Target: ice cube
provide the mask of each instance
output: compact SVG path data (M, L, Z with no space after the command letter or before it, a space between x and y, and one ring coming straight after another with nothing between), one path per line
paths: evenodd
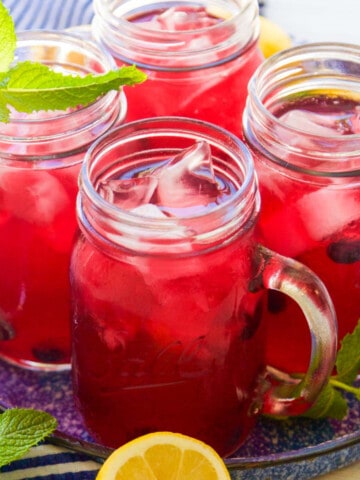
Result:
M222 30L211 29L208 33L204 33L203 29L211 27L229 17L229 13L221 9L209 9L199 6L177 6L166 9L158 15L156 15L149 20L141 23L142 25L151 30L173 32L181 31L192 32L180 41L171 40L171 49L177 51L190 51L194 52L204 49L208 50L206 53L209 57L209 63L218 59L218 55L209 52L211 46L226 41L234 32L233 27L226 25ZM186 55L182 61L182 66L186 65ZM208 84L208 80L202 83Z
M70 199L63 185L58 181L56 177L49 172L42 170L36 170L4 169L0 176L0 193L2 193L2 201L4 210L10 212L17 217L23 219L36 225L42 225L52 223L55 217L70 205Z
M313 135L328 136L351 134L356 133L360 128L360 112L359 107L357 107L355 112L336 112L317 113L310 111L297 109L291 110L282 115L280 118L283 123L289 126L309 133Z
M329 186L305 195L299 200L296 207L299 211L309 234L312 238L318 241L322 240L341 231L347 225L360 218L360 202L358 196L355 195L352 189L346 190L337 188L333 186Z
M132 210L144 204L149 204L157 185L157 180L155 176L149 176L136 177L128 179L111 179L102 181L98 187L98 193L107 201L125 210Z
M307 193L296 199L291 199L287 202L284 201L282 206L267 210L266 214L260 215L260 227L265 244L278 253L292 257L296 257L316 247L316 243L324 240L342 231L346 226L360 218L360 198L354 194L354 190L341 190L332 185Z
M86 298L88 311L90 311L97 331L105 344L110 350L121 349L135 337L143 322L151 316L152 306L154 301L152 293L145 283L142 275L135 266L130 264L127 260L115 262L111 257L102 257L101 252L96 252L88 245L84 245L80 253L80 257L88 260L78 262L79 289L78 294L79 302L83 297Z
M154 16L149 22L145 22L147 27L155 30L170 31L185 31L201 29L215 25L219 20L210 15L204 7L186 6L175 6L165 10L161 14Z
M131 212L138 214L147 218L167 218L167 217L156 205L152 204L143 204L131 210Z
M158 173L157 200L157 204L167 213L177 216L182 216L186 214L186 209L191 208L191 214L195 214L203 211L211 205L216 204L220 195L218 183L216 181L213 170L210 146L207 142L201 141L184 150L174 157L171 160L166 166L162 167Z
M157 236L163 240L169 239L170 240L179 240L183 239L183 241L175 247L177 253L192 251L191 234L190 237L186 226L181 225L180 223L172 224L172 228L166 229L157 233ZM159 207L153 204L145 204L132 209L131 212L147 218L155 218L159 219L168 217ZM143 273L148 272L148 266L146 262L140 262L138 265L139 270L143 272ZM147 252L151 252L153 248L150 241L148 245ZM150 238L154 235L151 229L148 232ZM146 236L145 230L143 230L142 239ZM167 248L164 245L163 248Z
M340 126L342 129L344 134L359 134L360 132L360 106L356 106L353 113L345 118Z

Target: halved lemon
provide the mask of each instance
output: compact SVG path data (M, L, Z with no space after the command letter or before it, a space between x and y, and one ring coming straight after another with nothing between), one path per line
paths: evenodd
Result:
M265 58L267 58L280 51L288 48L292 46L292 42L291 38L286 31L285 31L278 25L271 20L260 15L260 28L259 45L262 52Z
M96 480L230 480L231 478L224 462L214 449L201 441L181 434L168 432L157 432L145 435L127 443L114 451L107 459L99 471Z

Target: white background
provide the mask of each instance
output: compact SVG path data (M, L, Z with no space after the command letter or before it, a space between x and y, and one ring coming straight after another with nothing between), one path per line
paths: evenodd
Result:
M360 0L265 0L264 14L273 20L294 36L294 41L300 43L307 41L315 42L320 41L333 41L360 44Z

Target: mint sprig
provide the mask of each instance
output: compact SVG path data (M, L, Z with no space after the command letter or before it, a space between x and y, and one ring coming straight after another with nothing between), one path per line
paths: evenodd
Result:
M360 401L360 384L358 387L356 381L360 372L360 318L353 332L346 335L342 340L337 355L334 369L335 373L329 377L328 381L320 393L314 404L305 412L297 416L314 419L327 418L342 420L346 417L349 411L349 395L353 396ZM291 395L295 397L300 394L299 383L304 377L303 373L283 374L295 380L296 388L291 384ZM289 417L272 414L266 414L266 417L281 421ZM283 388L287 389L291 383L288 379ZM277 379L281 381L281 377L276 373Z
M134 66L124 67L118 70L110 71L102 75L95 75L89 74L84 77L65 75L55 72L43 64L25 61L27 62L20 62L6 73L0 81L0 121L5 122L9 119L9 104L18 111L28 113L41 110L63 110L70 107L85 106L94 101L100 96L111 90L117 90L123 85L133 85L144 80L144 74Z
M16 36L13 21L8 11L0 1L0 39L1 43L0 54L0 72L6 72L10 65L13 60L16 46Z
M146 75L134 66L126 66L101 74L89 74L84 76L65 74L54 71L46 65L36 62L24 61L13 65L16 46L16 38L14 22L11 16L0 0L0 122L8 122L10 117L9 105L21 112L30 113L34 111L49 110L64 110L75 107L88 105L104 94L112 90L117 90L124 85L133 85L141 83L147 79Z
M22 457L32 447L36 445L43 440L55 430L57 426L57 420L52 416L45 412L32 409L14 408L5 411L0 417L0 468Z
M360 370L360 320L352 333L348 334L342 339L341 346L338 352L335 365L336 369L336 373L330 377L328 383L322 391L316 402L303 416L310 418L323 418L328 417L340 420L346 417L348 410L348 404L347 399L342 395L346 392L355 396L356 399L360 401L360 388L354 385Z
M340 350L337 355L336 365L337 375L333 379L334 382L350 385L355 381L359 373L360 367L360 319L358 324L352 333L345 336L342 341Z

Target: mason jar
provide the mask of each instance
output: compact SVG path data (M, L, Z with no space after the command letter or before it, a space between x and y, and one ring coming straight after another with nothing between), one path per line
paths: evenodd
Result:
M244 136L253 154L259 178L262 206L259 222L264 244L282 254L297 259L311 268L324 282L333 300L338 318L339 339L353 331L360 317L360 64L360 46L332 43L318 43L295 47L280 53L265 61L250 82L248 100L244 115ZM275 332L273 342L268 344L268 359L271 363L297 371L305 371L312 339L299 320L301 314L295 304L280 294L269 292L267 312L268 320ZM289 338L299 338L298 348L283 349Z
M222 455L229 455L244 441L254 425L257 414L264 412L287 415L306 411L313 403L332 371L336 349L336 319L330 299L320 280L306 267L265 248L258 242L257 221L261 204L251 154L238 138L212 124L191 119L162 117L125 124L103 136L88 150L80 175L77 208L79 228L71 259L73 366L72 371L75 399L90 432L101 443L114 448L142 434L157 431L175 431L198 438L213 446ZM267 333L262 317L265 289L279 290L295 299L306 315L314 340L309 369L301 383L284 384L283 377L265 364L265 345L272 340L271 327ZM284 350L298 339L289 339Z
M258 0L200 0L191 4L183 0L171 0L165 3L154 0L94 0L94 19L92 25L92 34L112 54L118 65L135 64L148 75L148 80L135 89L129 88L125 90L129 103L127 119L131 121L147 117L171 115L201 119L219 125L240 136L242 131L242 114L246 97L248 80L263 58L258 46L259 25Z
M68 273L71 247L76 226L75 201L78 189L77 182L80 167L87 149L92 142L111 128L124 120L126 113L126 101L124 93L110 92L88 106L69 109L65 111L42 111L29 114L16 112L12 108L9 123L0 123L0 268L1 272L0 289L0 357L9 362L32 369L53 370L68 368L70 363L70 297ZM57 71L70 74L103 73L115 67L111 56L93 43L66 33L46 31L27 31L18 34L18 43L14 62L28 60L44 63Z

